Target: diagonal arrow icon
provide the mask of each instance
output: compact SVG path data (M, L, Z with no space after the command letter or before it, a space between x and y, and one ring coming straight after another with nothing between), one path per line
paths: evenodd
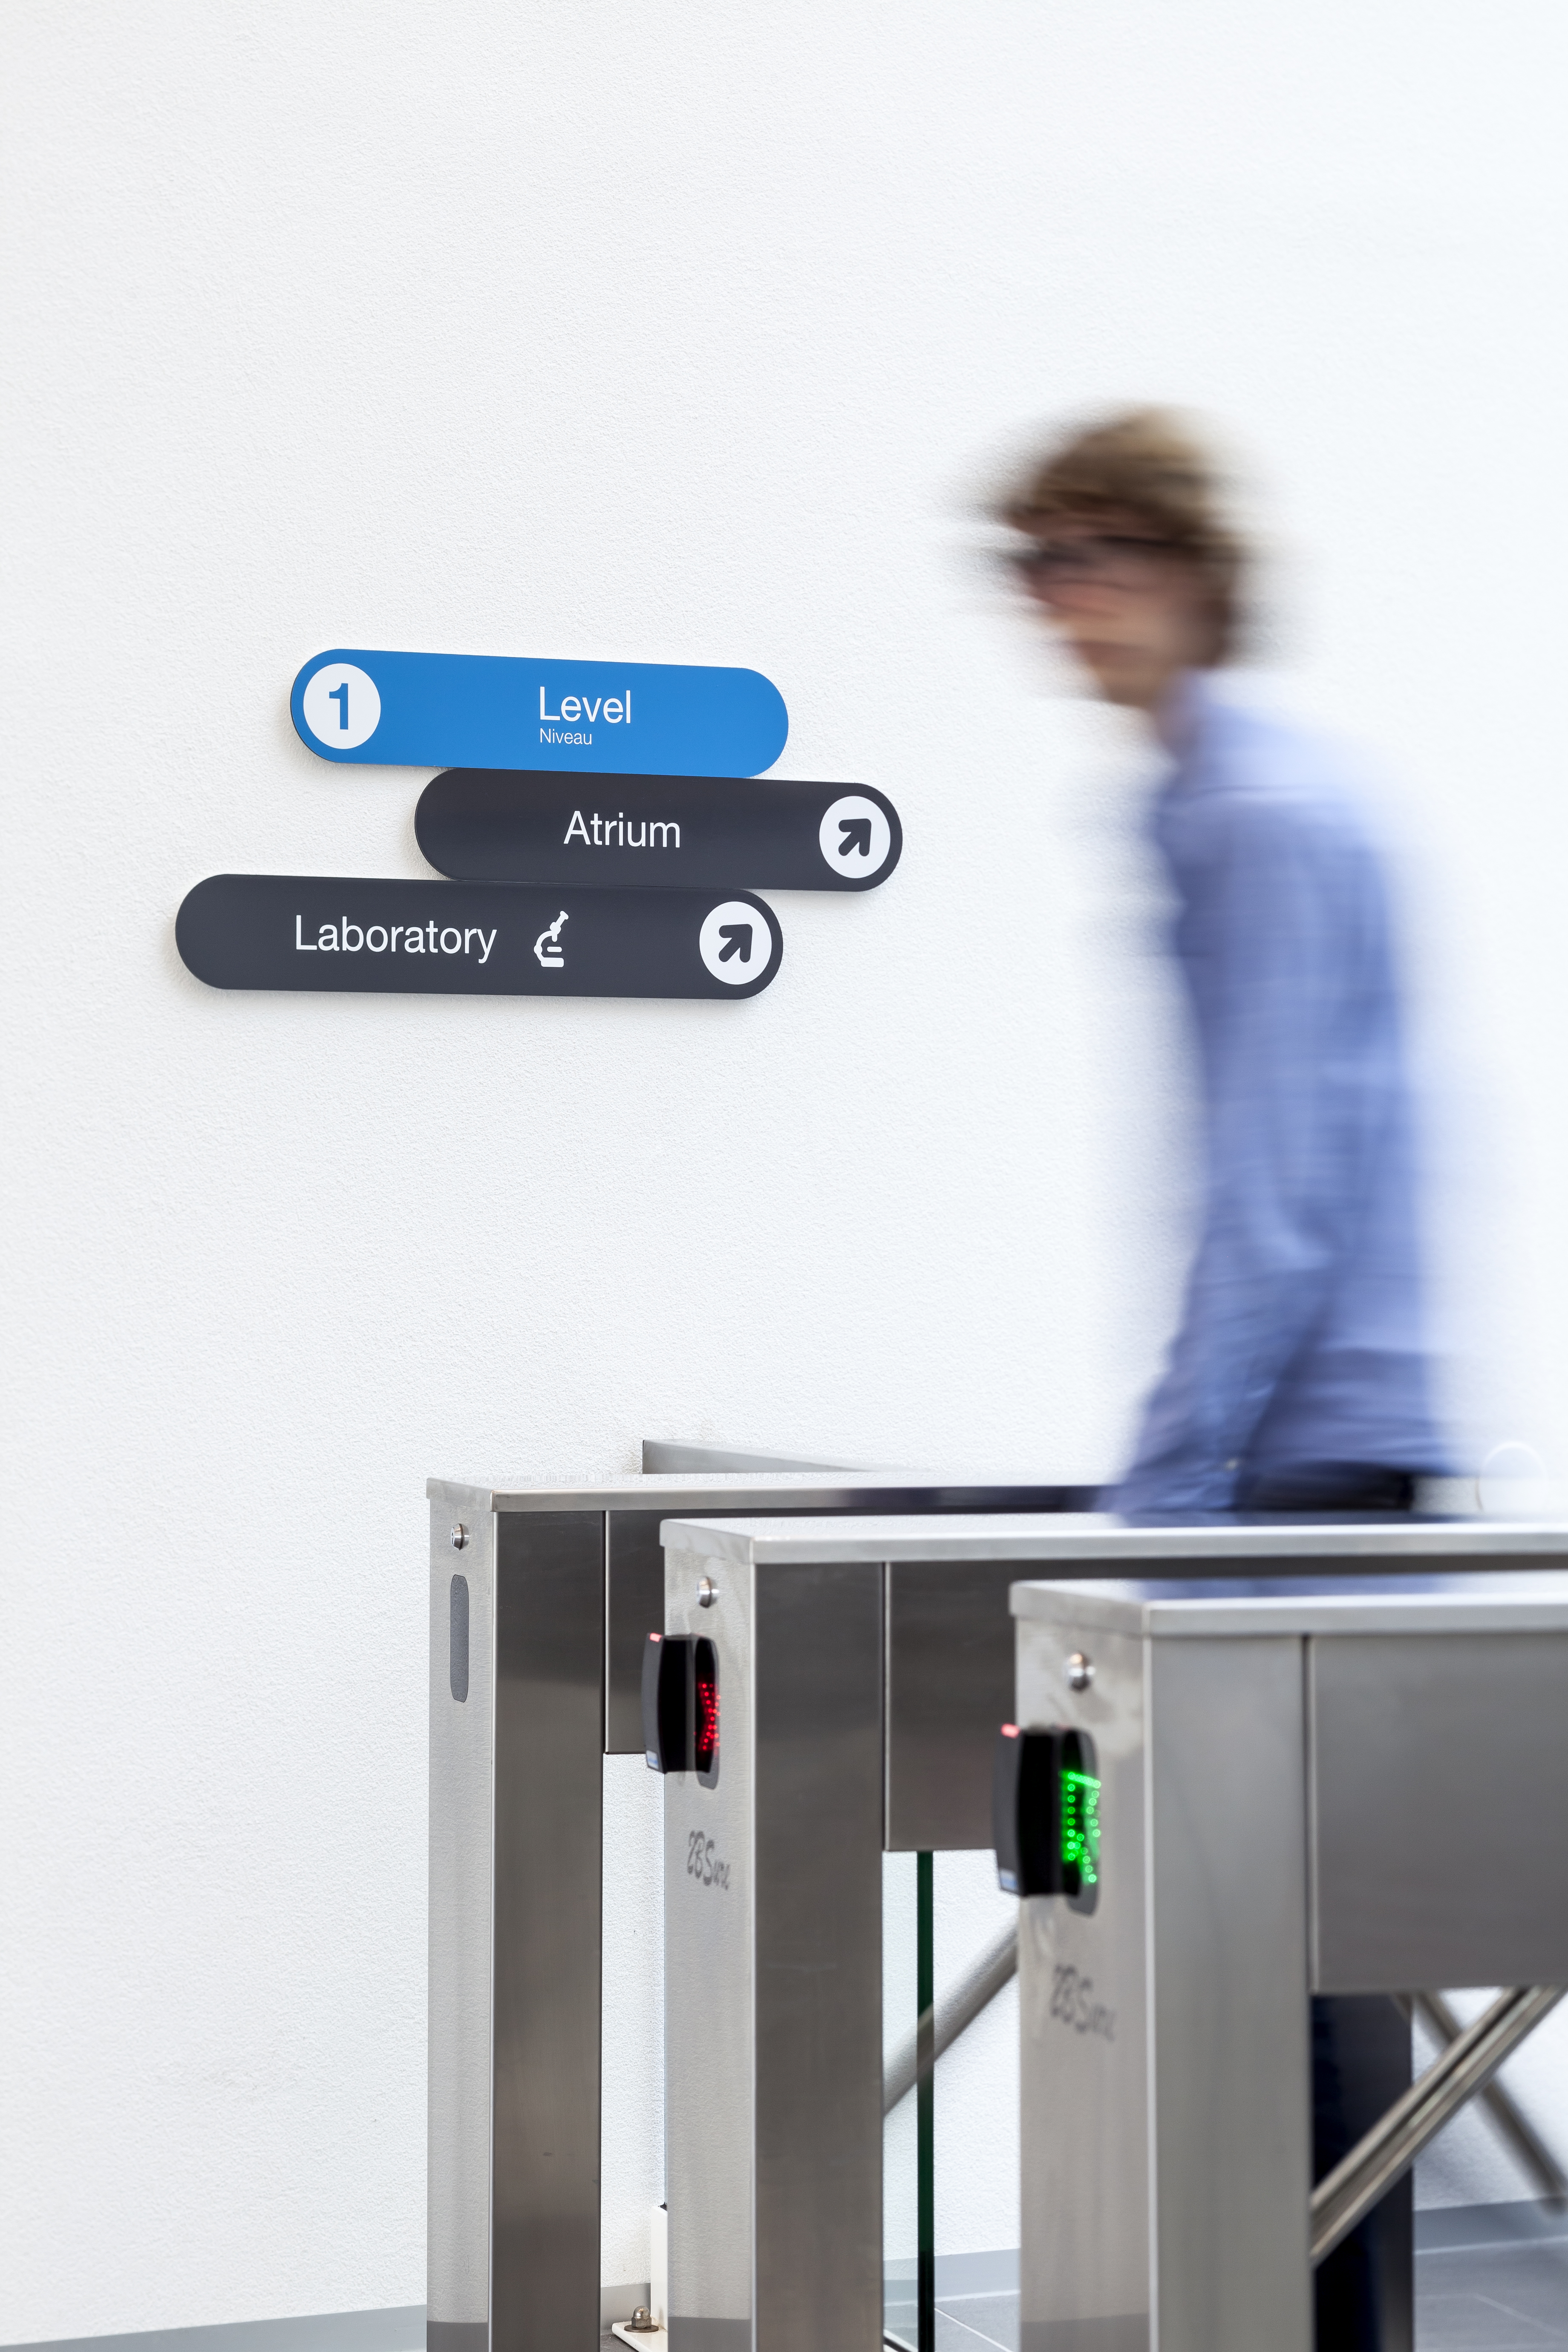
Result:
M750 924L738 923L720 926L720 936L724 944L721 950L720 962L728 961L738 953L742 961L748 963L751 959L753 927Z
M843 858L855 852L868 857L871 853L872 824L870 818L862 816L850 819L839 819L839 830L842 837L837 854Z

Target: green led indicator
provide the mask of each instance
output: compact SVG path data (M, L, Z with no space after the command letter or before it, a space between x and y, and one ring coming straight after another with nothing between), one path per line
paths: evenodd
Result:
M1064 1768L1060 1774L1061 1861L1070 1893L1097 1885L1100 1852L1100 1779L1080 1770Z

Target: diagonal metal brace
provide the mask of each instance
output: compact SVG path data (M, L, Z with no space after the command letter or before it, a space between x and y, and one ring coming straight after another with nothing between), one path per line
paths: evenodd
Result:
M910 2037L887 2065L884 2076L884 2116L890 2114L912 2088L922 2070L921 2058L929 2035L930 2064L933 2065L1016 1975L1017 1969L1017 1929L1012 1925L979 1955L931 2011L922 2012L915 2035Z
M1311 2264L1318 2266L1403 2174L1458 2109L1485 2087L1502 2063L1564 1995L1563 1987L1527 1987L1505 1990L1473 2024L1464 2030L1311 2193Z
M1533 2179L1542 2200L1557 2210L1568 2205L1568 2179L1553 2154L1500 2080L1494 2077L1478 2095L1498 2131ZM1457 2041L1464 2030L1442 1992L1424 1990L1400 2000L1407 2013L1418 2010L1440 2048Z

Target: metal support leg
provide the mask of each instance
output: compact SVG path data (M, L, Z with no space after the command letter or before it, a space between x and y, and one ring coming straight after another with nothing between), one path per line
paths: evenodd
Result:
M1410 2086L1412 2076L1411 2027L1400 2003L1382 1994L1315 1995L1311 2000L1312 2181L1323 2179ZM1313 2282L1314 2338L1318 2352L1415 2352L1414 2184L1408 2176L1391 2189L1316 2271Z
M874 1564L793 1566L781 1572L700 1559L667 1553L666 1632L712 1641L717 1655L721 1723L717 1782L704 1787L694 1772L671 1772L666 1780L667 2180L669 2211L670 2352L868 2352L881 2330L881 1575ZM703 1607L699 1586L710 1568L719 1590Z
M603 1525L597 1515L514 1515L499 1523L497 1645L492 2309L491 2352L581 2352L587 2329L599 2330L602 1794Z
M604 1515L600 1511L494 1514L448 1490L433 1502L431 1564L430 2029L427 2352L577 2352L598 2338Z

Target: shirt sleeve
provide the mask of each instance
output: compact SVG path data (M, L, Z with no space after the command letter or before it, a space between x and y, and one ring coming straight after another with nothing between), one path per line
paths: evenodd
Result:
M1349 827L1288 800L1219 793L1204 812L1190 875L1185 942L1203 1070L1206 1193L1203 1226L1168 1366L1149 1404L1134 1461L1117 1498L1120 1509L1137 1513L1226 1509L1232 1503L1237 1472L1281 1376L1319 1318L1355 1223L1384 1084L1376 1066L1373 1007L1389 987L1382 886L1372 851Z

